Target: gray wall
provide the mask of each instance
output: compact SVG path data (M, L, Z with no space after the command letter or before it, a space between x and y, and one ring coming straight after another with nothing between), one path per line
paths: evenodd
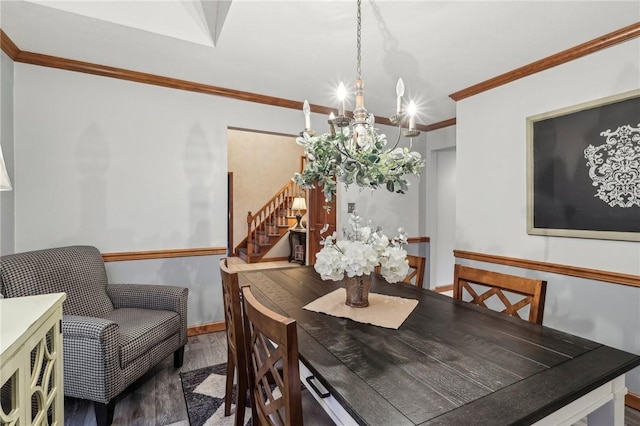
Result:
M6 167L14 189L18 187L14 175L14 62L2 51L0 51L0 143L2 150ZM15 245L15 240L14 191L0 191L0 256L13 253Z
M453 265L455 261L452 253L455 246L455 204L456 188L455 165L456 126L450 126L428 133L427 138L427 171L426 175L427 187L427 202L426 219L431 250L429 271L431 288L453 284Z
M17 252L75 244L95 245L102 253L210 247L225 248L227 235L227 129L233 127L296 135L304 125L304 117L300 111L20 63L14 66L15 180L15 232L14 245ZM107 269L112 282L175 284L190 288L189 324L194 325L223 320L219 288L218 256L206 256L107 263ZM416 190L413 197L393 197L394 210L411 212L404 227L410 228L418 214L420 195ZM326 123L326 117L313 113L312 123Z
M224 313L222 303L221 279L219 269L219 260L225 256L197 256L193 257L187 257L133 261L107 262L106 265L109 282L115 284L128 284L126 283L173 285L188 287L190 292L188 307L188 325L196 325L224 321Z
M526 172L526 118L535 115L637 89L640 85L640 39L635 39L460 101L457 105L457 148L456 249L610 271L640 276L640 242L594 239L553 237L528 235L526 228L527 197ZM640 354L640 288L609 283L469 261L463 262L488 269L505 271L532 277L539 277L548 281L544 325L631 352ZM640 369L636 369L627 375L629 390L640 394Z
M15 63L15 168L18 185L14 191L16 203L15 244L16 252L75 244L95 245L102 253L209 247L226 248L227 224L226 188L227 158L227 126L251 128L292 133L301 125L301 112L182 91L36 66ZM222 312L218 262L219 256L198 256L171 259L107 262L108 277L112 283L131 283L181 285L190 288L188 325L195 325L225 320Z
M299 128L301 114L297 111L126 81L25 64L15 64L15 170L22 187L16 193L16 251L22 251L84 242L95 245L103 252L135 251L226 246L227 126L293 133Z

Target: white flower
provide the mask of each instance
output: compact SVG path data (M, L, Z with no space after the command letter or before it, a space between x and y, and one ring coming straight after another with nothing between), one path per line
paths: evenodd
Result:
M399 160L403 158L404 158L405 154L403 149L401 148L397 148L395 149L389 153L389 157L395 160Z
M391 283L402 281L407 276L409 269L408 261L406 258L407 252L399 246L389 246L384 252L380 259L381 269L381 273L385 279L387 281Z
M406 258L406 252L401 246L407 240L401 227L399 236L390 241L387 236L382 233L379 228L374 232L370 220L366 226L361 226L362 219L355 213L350 216L349 223L349 229L342 229L346 239L336 241L336 232L324 238L323 243L324 247L317 255L314 267L323 280L332 280L336 281L344 278L345 274L349 277L369 275L374 271L377 266L381 266L381 273L388 282L398 282L405 278L409 270L408 262Z
M377 252L369 245L361 241L340 241L337 244L342 246L343 254L341 259L342 261L342 266L348 277L367 275L371 273L378 264Z

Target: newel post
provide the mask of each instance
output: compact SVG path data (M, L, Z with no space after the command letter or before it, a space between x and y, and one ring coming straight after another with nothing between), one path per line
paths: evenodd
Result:
M247 253L248 255L253 254L253 249L252 228L253 216L251 211L249 211L247 215Z

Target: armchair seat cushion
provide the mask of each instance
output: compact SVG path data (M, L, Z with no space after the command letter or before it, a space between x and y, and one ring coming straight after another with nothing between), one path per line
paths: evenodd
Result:
M124 369L133 361L170 337L180 332L180 315L174 311L140 309L136 308L122 308L114 310L103 317L114 322L119 325L119 346L120 366Z

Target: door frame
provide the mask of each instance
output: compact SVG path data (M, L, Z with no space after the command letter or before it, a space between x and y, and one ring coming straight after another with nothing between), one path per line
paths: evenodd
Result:
M227 172L227 256L233 256L237 255L233 251L234 249L232 245L233 243L233 223L234 225L233 216L233 172Z

